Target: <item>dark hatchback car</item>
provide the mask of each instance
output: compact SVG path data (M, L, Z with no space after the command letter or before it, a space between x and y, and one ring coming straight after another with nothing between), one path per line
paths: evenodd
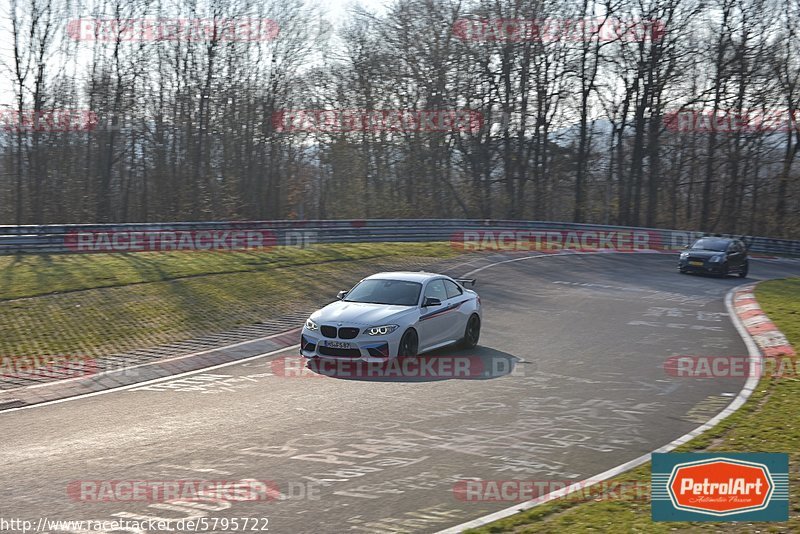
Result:
M681 273L695 272L713 274L723 277L735 273L744 278L748 273L748 261L747 248L743 242L738 239L715 237L705 237L699 239L680 254L678 268Z

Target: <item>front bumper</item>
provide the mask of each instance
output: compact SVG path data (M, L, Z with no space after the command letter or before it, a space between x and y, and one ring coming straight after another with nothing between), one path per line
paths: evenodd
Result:
M681 259L679 262L678 269L687 272L693 272L713 274L721 274L724 272L726 263L722 262L710 262L706 260L699 262L699 260L685 260Z
M307 358L321 358L335 360L353 361L360 360L368 362L382 362L397 356L402 333L399 328L394 332L385 336L369 336L365 334L361 334L352 339L329 338L322 335L319 330L311 331L304 327L301 333L300 354Z

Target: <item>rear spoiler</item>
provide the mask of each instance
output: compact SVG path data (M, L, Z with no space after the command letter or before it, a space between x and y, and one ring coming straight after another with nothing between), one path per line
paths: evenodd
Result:
M474 287L476 282L476 279L472 278L463 278L461 279L455 279L457 282L463 286L470 285Z

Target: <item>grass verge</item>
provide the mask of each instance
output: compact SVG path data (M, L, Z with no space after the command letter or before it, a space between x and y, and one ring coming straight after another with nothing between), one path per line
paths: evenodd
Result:
M764 377L745 405L714 428L677 449L676 452L724 451L729 452L789 452L790 472L790 518L788 523L674 522L651 522L649 503L633 499L605 499L601 497L589 502L566 498L558 499L477 529L468 530L470 534L553 532L721 532L800 532L800 474L796 468L800 459L800 426L797 422L797 408L800 404L800 381L796 378L776 378ZM800 347L800 279L761 282L756 288L756 297L761 307L795 347ZM614 478L609 482L629 483L633 486L650 483L650 463Z
M23 255L0 257L0 356L85 355L95 356L178 341L264 321L270 318L302 311L333 299L338 289L347 288L363 276L385 269L420 269L456 254L447 243L371 243L367 244L320 244L306 249L283 247L264 252L190 252L64 255Z

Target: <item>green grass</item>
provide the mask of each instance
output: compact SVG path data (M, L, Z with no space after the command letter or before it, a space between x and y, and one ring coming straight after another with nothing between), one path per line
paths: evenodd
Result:
M344 244L316 245L310 248L279 247L266 251L221 252L217 251L146 252L118 254L45 254L0 256L0 301L12 299L103 287L115 287L139 283L152 282L215 274L266 271L281 267L307 265L335 261L367 260L371 258L402 257L409 255L424 257L430 256L449 257L455 252L445 243L363 243L359 244Z
M800 424L798 420L798 407L800 403L800 381L796 378L774 378L764 377L746 404L739 410L714 428L676 450L676 452L722 451L733 452L788 452L790 460L790 521L781 523L732 523L728 522L696 523L651 522L649 503L632 499L598 499L588 502L567 498L555 500L480 528L467 531L473 534L509 532L517 533L550 532L698 532L800 532L800 474L796 467L800 461ZM800 279L765 281L757 286L756 297L762 308L795 347L800 347ZM612 479L617 482L627 482L650 485L650 463Z
M761 283L757 287L756 296L763 310L779 327L796 349L800 347L800 278L781 280Z
M339 289L346 288L361 277L380 270L399 268L419 269L456 254L447 243L404 244L400 243L315 245L309 249L277 248L267 252L212 252L206 251L155 253L50 255L25 255L0 257L0 322L3 326L0 338L0 356L35 356L65 354L99 355L172 342L266 321L270 318L306 310L333 298Z

